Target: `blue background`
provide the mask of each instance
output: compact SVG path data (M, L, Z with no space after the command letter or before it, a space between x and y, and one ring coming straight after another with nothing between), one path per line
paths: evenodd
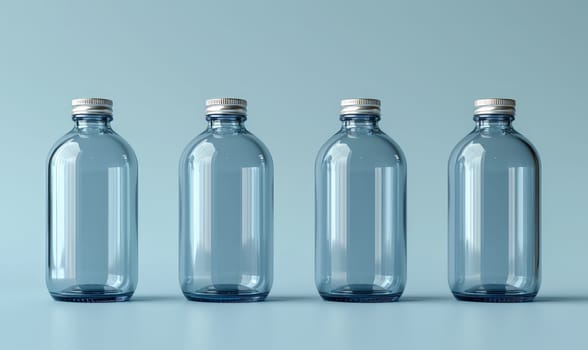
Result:
M0 99L1 107L0 250L0 348L43 348L53 349L144 348L329 348L514 348L588 347L585 329L588 318L587 203L586 110L588 71L588 3L581 1L257 1L4 1L0 5ZM224 95L249 99L249 128L267 144L275 160L275 284L267 303L237 305L192 303L182 299L177 280L177 163L183 147L204 128L203 100ZM472 100L481 97L509 97L518 99L516 127L534 143L543 159L542 237L543 285L536 303L503 305L462 303L452 300L446 282L446 161L453 146L472 129ZM121 304L93 305L52 302L44 286L45 198L45 160L52 143L71 128L70 99L91 96L113 98L115 105L114 128L135 148L140 164L140 279L134 302ZM400 144L408 158L408 286L400 303L361 305L322 302L313 284L314 215L313 162L320 145L339 128L338 103L344 97L373 97L383 99L382 128Z

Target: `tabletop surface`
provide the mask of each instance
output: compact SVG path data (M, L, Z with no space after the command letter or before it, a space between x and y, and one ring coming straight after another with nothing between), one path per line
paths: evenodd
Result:
M273 292L265 302L233 304L225 303L203 303L186 301L180 293L166 293L146 295L138 292L130 302L93 304L55 302L45 293L22 294L15 298L0 300L1 344L12 346L2 348L89 349L120 348L129 349L161 348L182 349L223 349L228 348L251 349L314 349L318 348L341 349L382 348L430 348L477 349L516 348L553 349L563 345L569 349L587 349L588 345L585 328L588 312L588 295L542 293L533 303L513 304L494 304L458 302L446 293L424 294L408 293L395 303L365 304L330 302L323 301L315 294Z

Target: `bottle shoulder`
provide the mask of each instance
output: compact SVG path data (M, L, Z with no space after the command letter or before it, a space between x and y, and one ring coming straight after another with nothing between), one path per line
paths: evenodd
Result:
M523 135L512 129L507 132L490 134L481 132L475 130L466 136L456 145L452 151L449 159L450 163L465 162L472 160L480 160L484 159L501 160L524 163L528 161L531 162L539 163L539 156L533 144Z
M260 163L273 163L269 150L262 141L253 134L248 131L228 134L227 133L219 134L206 130L190 141L183 151L181 158L181 162L188 161L214 159L218 160L223 159L241 160L249 162L256 161Z
M110 130L105 132L88 134L80 133L74 129L64 135L55 142L49 153L48 157L50 162L58 158L77 159L86 158L99 159L121 159L128 162L135 163L137 162L136 154L128 142L114 131Z
M378 162L397 163L405 163L405 156L400 146L390 137L382 131L360 134L349 133L344 131L339 131L326 141L320 149L317 155L317 165L326 162L331 162L335 160L361 160Z

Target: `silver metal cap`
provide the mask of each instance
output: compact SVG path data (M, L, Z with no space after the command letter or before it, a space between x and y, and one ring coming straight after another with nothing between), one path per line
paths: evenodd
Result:
M341 108L340 115L352 115L357 114L380 115L380 107L381 103L379 99L365 98L354 98L350 99L345 99L341 100Z
M515 116L515 110L516 102L514 99L498 98L487 98L483 99L476 99L474 102L474 115L493 114L502 114Z
M216 98L206 100L206 115L221 114L239 115L246 116L247 114L247 101L243 99L235 98Z
M93 115L95 114L100 115L112 115L113 110L112 109L113 104L112 100L100 98L81 98L77 99L72 99L72 115L86 114Z

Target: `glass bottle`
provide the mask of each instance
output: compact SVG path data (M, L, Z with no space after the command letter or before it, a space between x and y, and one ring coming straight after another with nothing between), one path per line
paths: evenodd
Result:
M511 99L480 99L475 101L474 120L476 124L474 130L456 145L450 156L448 170L449 174L449 269L449 285L455 297L460 300L492 302L517 302L532 301L537 294L540 284L540 261L539 257L540 229L540 204L539 200L540 180L540 163L538 155L531 143L511 126L515 113L515 101Z
M136 288L138 275L137 246L137 159L132 149L123 138L113 131L110 124L112 120L112 101L98 98L86 98L72 100L74 128L58 140L50 152L48 160L48 225L46 283L51 296L56 300L83 302L124 301L129 300Z
M234 302L261 301L265 299L271 288L273 277L273 165L270 153L263 143L245 128L247 104L245 100L233 98L219 98L206 101L206 111L207 129L189 143L181 156L179 170L180 225L179 244L179 276L181 288L187 299L197 301Z
M406 279L406 169L405 158L399 146L379 128L380 112L380 100L363 98L342 100L340 117L342 128L323 145L317 156L315 170L316 219L315 236L315 281L319 293L325 300L355 302L380 302L397 300L404 290Z

